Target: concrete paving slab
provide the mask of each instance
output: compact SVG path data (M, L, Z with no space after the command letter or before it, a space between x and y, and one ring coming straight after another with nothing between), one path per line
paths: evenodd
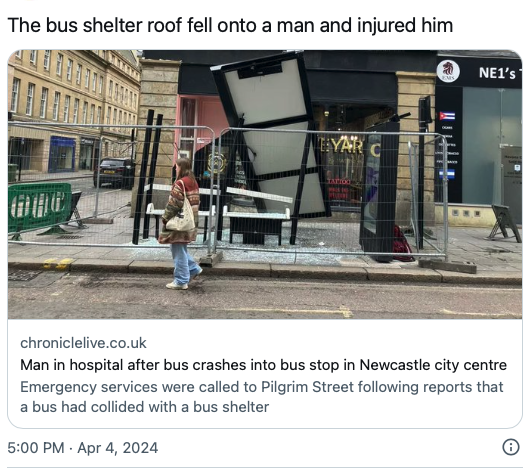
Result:
M485 285L483 284L496 285L522 285L522 274L519 272L512 272L508 271L500 273L491 271L481 271L476 274L470 274L454 272L439 271L442 277L442 282L445 283L472 284L478 284Z
M316 266L290 265L271 265L271 273L272 277L279 278L315 279L341 280L360 281L364 281L368 279L367 271L365 268L351 267Z
M152 261L134 260L129 264L128 271L129 273L168 274L172 274L175 267L173 261L162 262L164 261Z
M128 273L128 268L132 261L122 260L115 260L93 259L76 259L70 266L70 271L94 271L111 272Z
M368 280L384 282L389 281L396 282L429 282L440 283L442 278L440 273L432 270L417 269L399 269L373 268L371 269L367 269L368 276Z
M270 264L258 263L237 263L223 262L211 268L203 268L203 274L208 275L232 275L237 276L260 277L271 277L271 268Z

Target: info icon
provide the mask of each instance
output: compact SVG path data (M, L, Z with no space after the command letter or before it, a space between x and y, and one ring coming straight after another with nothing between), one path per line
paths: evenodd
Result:
M514 439L507 439L503 444L502 449L503 447L503 450L506 455L512 456L517 454L520 448L518 441Z

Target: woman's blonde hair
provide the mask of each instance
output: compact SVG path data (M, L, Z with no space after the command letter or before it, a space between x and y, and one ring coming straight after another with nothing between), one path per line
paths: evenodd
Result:
M187 176L188 177L195 181L195 177L192 168L191 160L186 158L181 158L177 160L176 165L178 166L179 170L178 175L178 179L180 179Z

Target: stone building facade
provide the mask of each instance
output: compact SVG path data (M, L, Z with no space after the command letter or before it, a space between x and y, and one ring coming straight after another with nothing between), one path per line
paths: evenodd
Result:
M29 127L9 126L9 140L8 149L9 163L15 164L23 171L41 173L74 172L82 170L93 171L99 158L109 156L127 156L132 155L131 130L117 126L137 123L140 88L140 67L135 50L18 50L10 57L8 63L8 113L10 122L45 122L50 125ZM117 125L109 128L95 127L57 127L56 123Z

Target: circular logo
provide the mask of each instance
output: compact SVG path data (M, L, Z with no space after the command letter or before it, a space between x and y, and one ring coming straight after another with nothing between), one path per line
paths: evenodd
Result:
M451 60L444 60L438 64L437 71L437 75L440 80L444 82L449 83L453 82L457 80L460 74L460 69L457 63Z

